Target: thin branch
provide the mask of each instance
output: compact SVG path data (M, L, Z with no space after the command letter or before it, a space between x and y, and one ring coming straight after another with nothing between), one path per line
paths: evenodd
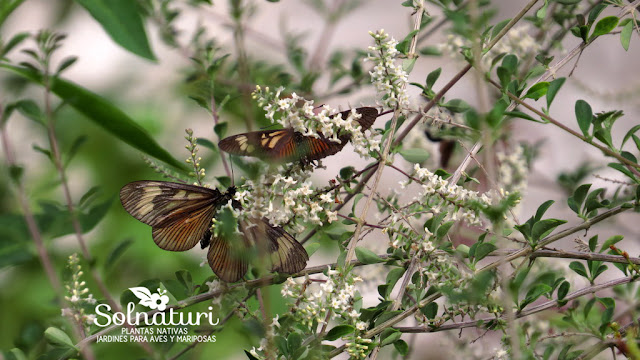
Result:
M577 138L597 148L605 154L615 158L620 162L626 165L640 170L640 165L633 162L606 147L594 142L593 140L587 138L581 134L533 107L518 97L507 91L503 91L516 103L523 106L537 115ZM501 85L490 79L487 80L500 91L504 90Z
M479 324L486 324L498 320L505 320L501 317L491 317L487 318L479 319L443 325L435 328L423 326L407 327L393 327L393 328L405 333L421 333L447 331L479 326ZM566 296L563 300L570 301L589 294L619 285L628 283L636 280L635 275L613 280L597 285L589 286L571 293ZM516 318L522 318L551 308L558 307L558 299L553 299L516 314Z

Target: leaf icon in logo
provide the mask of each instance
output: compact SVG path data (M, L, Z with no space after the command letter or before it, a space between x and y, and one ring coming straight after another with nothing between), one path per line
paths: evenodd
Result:
M152 295L148 289L144 287L131 287L133 288L129 288L129 289L134 295L140 299L140 300L139 304L148 307L152 309L156 309L157 305L156 303L152 301Z

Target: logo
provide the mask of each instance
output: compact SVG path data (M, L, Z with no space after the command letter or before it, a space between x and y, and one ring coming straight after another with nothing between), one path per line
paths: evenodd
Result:
M147 288L143 287L134 287L129 289L134 295L140 299L139 304L147 307L154 310L156 309L159 311L164 311L169 301L169 297L167 295L163 295L167 292L157 288L157 293L151 294Z
M208 325L213 326L220 324L220 320L212 314L213 307L208 307L209 312L189 312L185 309L178 309L174 306L169 306L170 299L166 290L157 289L155 293L144 287L133 287L128 289L139 299L138 303L129 302L123 311L112 312L110 304L98 304L95 308L96 317L93 324L103 328L112 325L123 326L120 335L101 335L96 341L101 342L131 342L135 341L154 342L165 342L169 341L186 342L216 342L216 335L188 335L188 326ZM136 305L140 305L151 310L149 311L135 311Z

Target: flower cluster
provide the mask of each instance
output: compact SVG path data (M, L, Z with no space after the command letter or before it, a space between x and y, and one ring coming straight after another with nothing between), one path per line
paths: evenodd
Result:
M483 63L486 68L490 68L492 60L498 55L504 53L511 54L517 54L521 58L528 58L534 56L541 50L541 42L537 41L529 35L529 27L526 25L512 28L483 58ZM438 49L443 54L459 60L463 59L460 53L461 49L471 47L471 41L459 35L449 34L445 43L438 44ZM492 40L487 38L486 41Z
M94 305L96 300L86 287L86 282L81 280L83 273L77 254L74 254L68 257L68 265L72 273L70 281L65 285L68 295L64 298L70 304L70 308L62 308L62 315L72 318L78 323L82 325L87 330L90 325L94 322L96 315L87 313L83 305L86 304Z
M205 169L200 166L201 157L197 156L198 149L197 144L197 138L193 136L193 129L185 129L186 134L185 139L189 142L185 147L190 153L190 157L185 160L188 164L192 164L194 171L191 175L196 178L197 182L193 185L202 185L202 180L205 176Z
M345 138L350 139L357 153L364 157L368 157L371 151L379 150L379 139L365 137L361 126L357 120L362 116L353 109L345 120L339 115L337 110L325 105L314 107L314 100L307 100L294 93L281 98L282 87L274 92L267 87L263 89L258 85L253 93L253 97L266 112L266 118L286 128L290 127L305 136L327 139L332 142L341 143Z
M397 108L404 111L408 110L409 106L409 97L406 90L408 80L408 76L401 65L396 65L396 60L400 54L396 48L398 43L394 38L389 39L389 35L383 30L368 33L374 38L375 45L368 48L372 53L368 54L367 60L371 61L375 64L370 74L372 82L380 95L384 106L388 108Z
M500 164L499 169L499 186L509 192L517 192L522 193L526 190L529 170L528 171L527 161L524 155L524 150L522 146L518 146L510 155L503 152L497 152L497 158Z
M338 219L337 212L329 209L339 197L337 191L322 193L314 189L313 185L309 179L310 173L305 165L295 164L289 169L288 174L269 172L260 176L256 181L248 180L238 188L233 200L241 206L242 211L233 207L231 201L219 211L231 210L235 218L241 221L252 218L267 218L272 225L277 226L288 224L294 224L291 232L298 233L304 231L303 223L308 223L319 225L328 222L330 223ZM214 220L214 232L216 224Z
M272 345L269 339L273 339L276 334L276 329L280 328L279 315L277 314L272 320L266 331L265 337L261 339L259 347L257 349L255 346L248 352L254 357L260 359L271 358L265 355L268 353L272 353L273 349L271 349Z
M448 214L445 220L463 220L471 226L477 226L481 225L480 216L480 210L484 207L495 204L499 201L500 197L494 190L481 194L475 191L469 190L455 184L451 184L447 180L416 164L414 167L414 172L413 177L419 181L422 189L414 198L417 204L429 207L432 214L438 214L444 211ZM404 188L413 180L402 181L400 185Z
M311 327L315 322L322 324L329 320L327 313L331 312L331 318L341 318L351 324L359 331L363 331L368 328L368 324L362 321L359 321L360 313L354 306L358 295L356 289L355 284L363 280L359 277L348 274L344 277L341 276L339 271L328 268L326 280L321 281L319 285L315 282L308 286L298 284L291 278L287 279L281 291L283 297L297 298L296 307L292 310L294 314L302 324Z
M353 335L346 337L347 342L346 345L346 351L352 359L365 359L370 352L369 348L374 340L368 338L364 338L359 335Z

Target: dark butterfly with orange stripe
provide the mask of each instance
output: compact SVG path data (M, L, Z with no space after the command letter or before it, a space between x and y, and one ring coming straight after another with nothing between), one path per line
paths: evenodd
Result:
M216 189L178 183L159 181L136 181L125 185L120 192L120 198L124 209L136 219L152 227L152 238L160 248L170 251L185 251L194 247L200 242L202 248L209 246L207 258L210 267L219 278L227 282L237 282L247 273L251 253L259 252L258 257L266 260L268 268L275 272L296 273L304 269L309 258L307 252L297 240L281 228L270 225L267 219L250 219L246 222L241 221L238 225L242 235L226 238L213 236L210 230L213 218L219 208L232 200L234 207L239 208L239 204L232 199L236 191L235 187L231 187L223 193Z
M267 130L238 134L225 138L218 143L220 149L231 154L243 156L253 156L270 162L286 162L299 161L308 163L335 154L341 150L350 139L350 135L346 134L338 137L340 142L333 142L320 134L319 138L304 135L289 128L278 130ZM354 109L362 116L357 120L364 132L371 127L379 115L377 109L370 107L362 107ZM352 110L348 110L337 114L346 120Z

